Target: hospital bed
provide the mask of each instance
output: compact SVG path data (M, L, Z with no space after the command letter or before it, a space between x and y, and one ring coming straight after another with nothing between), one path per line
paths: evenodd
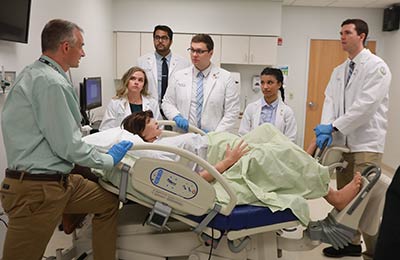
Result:
M205 260L210 258L216 260L239 259L243 260L248 259L260 260L265 259L277 259L282 255L282 250L295 251L311 250L323 242L331 244L336 248L342 248L348 244L360 226L365 226L364 231L372 236L378 232L379 216L371 219L365 209L372 200L379 204L383 196L375 191L381 175L380 168L371 166L362 173L363 188L346 208L339 212L333 209L324 220L310 222L300 239L293 239L282 236L281 229L298 227L300 223L290 209L274 212L265 207L246 205L236 206L236 195L217 171L206 161L185 150L151 143L134 144L133 150L156 150L174 153L180 156L179 162L175 162L151 158L139 158L134 165L119 165L123 172L119 189L103 181L99 182L105 189L117 194L123 203L131 201L136 203L124 205L121 210L119 222L117 246L119 259L159 260L176 259ZM230 197L229 203L225 205L216 204L216 194L212 185L203 179L190 168L186 166L188 161L192 161L207 170L222 186ZM90 232L84 236L74 235L74 249L58 250L56 259L61 260L79 256L83 259L90 251ZM143 196L134 196L126 192L127 175L131 175L133 187ZM338 166L330 153L326 151L320 154L334 168L343 167L343 162ZM165 133L171 136L175 133Z

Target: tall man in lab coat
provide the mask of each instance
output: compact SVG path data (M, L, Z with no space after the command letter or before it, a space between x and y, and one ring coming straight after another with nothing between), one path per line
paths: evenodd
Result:
M239 115L239 89L234 83L231 74L227 71L218 67L211 62L214 44L212 38L206 34L196 34L191 41L191 46L189 49L193 65L174 74L169 83L169 86L162 102L162 108L167 118L175 121L178 127L186 131L189 123L205 131L226 131L233 132L235 124Z
M138 66L145 70L148 81L148 87L150 95L158 101L160 106L164 94L168 85L168 79L177 71L190 66L190 64L188 60L178 55L173 54L170 48L173 42L173 32L170 27L163 25L158 25L154 27L153 36L153 41L155 49L155 52L148 53L138 58L137 63Z
M317 139L317 144L320 148L326 140L329 146L333 142L347 146L351 149L349 153L344 154L344 158L349 164L343 172L337 175L337 186L339 190L352 179L355 172L361 171L366 167L373 164L380 166L383 152L387 127L387 116L389 96L389 88L391 80L391 72L383 60L363 47L368 34L368 25L360 19L348 19L342 23L340 32L342 48L350 55L346 61L334 69L325 92L325 99L322 113L321 124L314 129ZM332 247L324 248L323 253L329 257L352 256L362 255L359 236L353 243L343 249L336 250ZM373 255L374 245L365 234L364 238L367 248L367 254Z

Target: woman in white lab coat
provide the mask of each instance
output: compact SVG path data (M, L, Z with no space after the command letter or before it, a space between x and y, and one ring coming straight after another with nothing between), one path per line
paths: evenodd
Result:
M239 130L239 135L243 135L251 131L251 130L264 123L271 123L293 142L295 141L297 132L297 125L293 110L287 105L284 102L283 75L280 69L266 67L261 73L261 89L264 96L260 99L247 105L242 118ZM278 95L278 91L281 91L281 100Z
M116 90L116 96L112 99L108 105L99 129L101 131L111 128L120 126L122 120L133 112L151 110L153 113L156 119L161 120L161 116L158 101L150 96L148 92L148 81L144 70L139 67L132 67L122 76L120 88Z

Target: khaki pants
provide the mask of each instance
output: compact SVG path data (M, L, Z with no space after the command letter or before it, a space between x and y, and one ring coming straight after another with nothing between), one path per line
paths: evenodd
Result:
M5 178L0 191L2 205L9 218L8 226L3 253L3 260L41 260L48 243L63 213L77 214L84 213L94 213L93 223L93 256L95 260L108 260L115 259L116 249L116 233L118 209L118 200L116 196L102 189L99 185L76 174L69 176L66 184L55 181L34 181Z
M382 153L362 152L357 152L353 153L346 153L343 155L344 159L348 162L348 166L341 172L337 173L337 189L341 189L348 183L352 180L355 172L361 172L367 167L373 165L380 166L382 157ZM372 237L366 234L363 234L364 241L366 245L367 251L368 254L373 255L375 247L375 237ZM360 238L361 236L359 232L358 234L353 240L353 244L360 244Z

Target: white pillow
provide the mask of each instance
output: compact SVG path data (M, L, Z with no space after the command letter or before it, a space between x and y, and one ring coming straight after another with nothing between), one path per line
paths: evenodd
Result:
M140 136L136 135L133 134L119 127L114 127L116 128L111 128L104 131L99 132L83 137L83 141L87 143L95 146L102 149L107 149L111 148L111 146L123 140L131 141L135 144L144 143L144 142Z

